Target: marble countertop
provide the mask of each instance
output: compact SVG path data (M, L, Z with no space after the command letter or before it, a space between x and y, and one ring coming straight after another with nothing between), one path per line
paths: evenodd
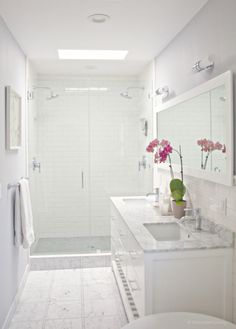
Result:
M146 197L112 197L111 200L122 217L131 232L144 252L156 252L182 250L204 249L223 248L231 248L234 243L234 234L223 226L214 223L206 219L202 219L202 231L195 230L195 221L190 219L177 221L173 216L164 216L160 215L159 207L154 207L153 204L147 201ZM179 223L182 229L186 231L191 237L190 239L186 239L167 241L157 241L145 227L143 224L150 223L170 223L173 222Z

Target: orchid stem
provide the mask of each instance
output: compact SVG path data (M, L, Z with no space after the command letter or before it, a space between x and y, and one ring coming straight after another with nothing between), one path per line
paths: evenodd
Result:
M201 151L201 169L204 169L203 160L203 148Z
M172 149L179 155L180 161L181 171L180 169L181 179L183 183L183 158L181 148L181 146L179 146L179 151L175 149Z
M171 159L170 155L168 153L169 165L171 177L171 179L174 179L174 175L172 166Z
M208 157L209 159L210 152L208 152L206 156L205 161L203 168L205 170L207 165Z

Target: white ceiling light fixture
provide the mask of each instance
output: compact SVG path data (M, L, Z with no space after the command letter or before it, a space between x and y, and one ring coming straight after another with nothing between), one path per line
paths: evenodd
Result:
M88 15L88 19L90 22L99 24L108 22L110 20L110 16L105 14L94 14L89 16Z
M59 59L64 60L124 60L129 52L126 50L89 50L69 49L58 49L58 53Z

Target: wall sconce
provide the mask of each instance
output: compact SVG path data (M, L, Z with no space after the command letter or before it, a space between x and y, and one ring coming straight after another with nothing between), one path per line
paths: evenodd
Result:
M212 61L208 58L202 60L200 60L195 63L192 68L192 71L195 72L200 72L204 70L207 71L212 70L214 67L214 62Z
M162 98L163 98L167 97L169 94L169 87L167 86L162 86L164 87L160 87L156 90L155 94L156 92L156 95L160 96L161 94Z

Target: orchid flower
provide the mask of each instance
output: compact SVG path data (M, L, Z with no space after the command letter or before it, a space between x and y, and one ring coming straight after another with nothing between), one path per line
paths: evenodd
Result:
M206 168L208 159L210 154L215 150L222 151L222 153L226 153L226 145L219 142L218 141L214 143L214 142L205 138L197 141L197 143L200 147L201 145L201 168L205 170ZM204 163L203 162L203 154L204 152L207 153Z
M160 141L156 139L154 139L154 140L150 142L146 149L146 151L150 153L154 153L155 151L154 158L154 163L158 164L159 163L165 163L168 158L170 170L172 180L174 177L173 170L171 160L171 156L170 156L173 151L177 152L180 158L181 166L181 178L183 182L183 167L181 149L178 151L174 149L173 148L168 140L163 139Z

